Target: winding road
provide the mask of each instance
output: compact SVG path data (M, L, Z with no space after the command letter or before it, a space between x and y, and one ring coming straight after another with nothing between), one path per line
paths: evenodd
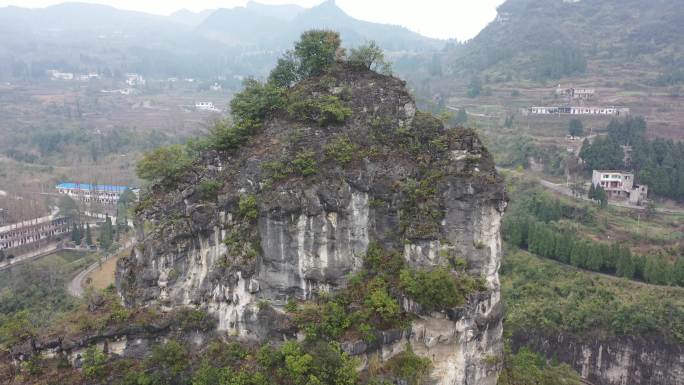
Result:
M17 256L10 261L7 261L0 263L0 271L2 271L22 264L31 260L40 258L51 254L58 250L58 242L54 242L36 250Z
M106 261L126 249L130 248L136 243L136 238L132 238L122 245L114 252L109 254L99 261L95 262L80 272L68 283L67 288L70 295L80 298L82 297L85 289L85 281L89 275L99 267Z
M546 180L540 178L539 181L541 185L548 189L560 194L575 198L578 198L587 201L592 201L587 197L582 195L580 196L574 194L572 190L563 184L559 184ZM627 202L610 201L609 199L608 204L612 206L636 210L646 210L645 206L634 205ZM684 214L684 209L655 208L656 212L668 214Z

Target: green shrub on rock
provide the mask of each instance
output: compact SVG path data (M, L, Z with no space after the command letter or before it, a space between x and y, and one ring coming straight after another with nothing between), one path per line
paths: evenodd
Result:
M308 98L291 101L287 108L288 113L291 119L304 122L312 122L324 126L343 123L352 115L352 110L344 105L338 97L331 95L327 95L316 98Z
M310 150L303 150L298 152L295 157L292 161L292 165L296 172L305 177L315 174L317 171L317 164L316 155L314 151Z
M449 271L443 268L439 268L432 271L411 270L407 269L402 270L400 277L400 284L405 293L411 298L422 306L426 310L430 311L435 310L442 310L463 304L464 302L464 296L460 288L456 277Z
M256 196L252 195L242 195L239 200L238 207L238 215L242 218L252 221L258 219L258 206Z
M430 359L417 356L412 350L410 345L408 345L405 351L398 354L388 361L387 366L395 377L404 381L409 385L418 385L422 383L424 379L429 373L432 366Z
M136 171L139 177L147 181L164 183L168 185L173 185L179 181L185 172L189 169L192 164L192 160L188 155L185 148L180 145L171 145L173 146L161 147L145 154L141 160L136 164Z
M206 180L199 183L198 189L201 199L207 201L214 201L217 199L218 193L222 185L217 181L213 180Z
M348 165L355 157L359 151L359 146L352 142L345 136L338 136L325 145L325 154L326 158L333 160L342 166Z
M191 307L184 307L177 310L176 315L176 321L181 330L188 331L198 331L207 332L213 330L216 326L217 322L216 319L203 310L190 308Z

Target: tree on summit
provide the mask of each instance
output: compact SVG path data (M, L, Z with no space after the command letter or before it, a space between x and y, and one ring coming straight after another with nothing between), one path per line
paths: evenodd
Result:
M193 162L197 153L207 149L225 153L236 150L261 129L263 124L271 114L284 110L296 119L317 122L321 125L333 124L342 122L351 114L351 110L345 107L338 97L333 95L319 98L299 98L287 94L287 89L308 78L323 75L339 63L344 64L345 52L341 45L340 35L336 32L327 30L312 30L302 33L293 50L286 52L278 61L277 65L271 72L266 82L261 82L254 79L246 79L243 90L235 95L230 103L231 119L218 121L210 131L207 137L185 146L175 145L159 148L145 154L136 166L137 174L141 179L171 187L181 182L185 174L193 168ZM371 41L365 45L352 49L346 63L350 68L361 68L388 73L391 66L384 60L384 54L377 44Z
M371 41L366 44L350 50L348 61L353 66L375 71L385 74L391 74L391 64L385 60L384 54L383 50L379 47L375 41Z
M341 40L339 34L336 32L324 30L311 30L302 33L300 39L295 45L294 51L288 51L283 57L278 60L278 63L269 76L269 82L281 88L286 88L291 86L301 80L313 76L317 76L322 74L338 59L344 56L344 51L341 47Z

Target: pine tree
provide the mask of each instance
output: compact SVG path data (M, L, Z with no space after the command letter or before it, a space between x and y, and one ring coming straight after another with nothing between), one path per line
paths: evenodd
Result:
M104 250L108 250L111 246L113 242L113 227L111 219L107 214L106 216L105 223L103 224L101 229L99 241L100 241L100 245Z
M584 128L581 120L577 119L572 119L569 123L568 132L571 136L578 137L583 135L584 133Z
M574 243L571 251L570 258L570 262L572 266L579 267L583 267L585 263L585 250L583 242L579 241Z
M616 268L616 275L626 278L631 279L635 278L635 273L636 267L634 261L632 257L631 253L628 248L625 252L624 250L619 257Z
M595 187L593 183L591 183L588 193L588 198L592 200L595 200Z
M645 277L645 273L646 257L642 256L632 256L632 262L634 266L634 278L636 279L640 279L646 281Z
M454 119L454 124L458 126L462 126L466 124L468 120L467 112L466 112L465 108L460 108L457 113Z
M619 243L616 242L611 245L605 258L604 259L604 266L603 270L608 273L615 274L617 264L621 255L622 249Z
M562 234L557 237L556 248L556 254L559 261L566 263L570 263L571 252L572 250L572 245L575 241L574 238L565 234Z
M600 208L606 208L607 206L608 199L606 191L604 190L602 186L598 185L595 189L595 198L599 203Z
M513 218L505 221L504 228L504 234L507 241L516 246L522 248L523 244L522 233L522 220L519 218Z
M71 238L72 242L73 242L77 245L80 245L82 238L82 233L79 226L75 223L72 224Z
M92 246L93 244L92 236L90 227L88 222L88 224L86 224L85 237L85 241L88 246Z
M672 274L673 278L672 280L673 284L684 287L684 257L680 256L675 263Z
M669 265L662 256L652 256L646 259L646 263L644 269L644 280L649 283L657 284L662 285L668 285L671 281Z
M599 271L603 263L601 249L601 245L595 244L588 249L589 253L586 259L586 268L592 271Z

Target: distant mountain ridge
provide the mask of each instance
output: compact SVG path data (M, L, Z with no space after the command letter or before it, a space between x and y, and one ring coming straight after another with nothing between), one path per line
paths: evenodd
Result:
M162 16L119 9L106 5L72 2L41 8L31 9L11 6L0 8L0 30L13 29L31 33L92 30L98 32L124 32L135 33L142 30L148 32L153 29L167 30L176 29L181 25L181 31L196 33L210 39L233 45L269 44L268 49L285 49L305 30L313 28L333 29L339 31L346 42L355 45L374 39L387 50L410 51L422 51L440 48L444 41L426 37L399 26L368 22L354 19L337 6L333 0L329 0L311 8L304 8L297 5L270 5L249 1L244 7L226 8L197 12L181 9L168 16Z
M265 5L249 1L246 7L239 7L228 9L219 9L198 26L197 31L207 36L236 44L265 44L282 49L288 46L305 30L313 28L333 29L339 32L345 42L355 45L374 39L385 49L399 51L423 51L436 49L444 45L441 40L424 37L403 27L369 22L354 19L337 6L334 0L329 0L311 8L303 8L291 5Z
M69 2L42 8L26 8L11 6L0 8L0 23L6 27L20 28L25 32L41 33L47 31L81 30L85 29L98 31L130 29L134 31L144 28L158 28L168 23L167 17L138 12L122 10L106 5L73 2Z
M202 23L209 16L216 10L212 9L205 10L198 12L193 12L187 9L181 9L169 15L169 18L180 23L194 27L195 27Z
M313 28L333 29L340 32L345 42L353 46L375 39L382 47L398 56L406 54L430 52L443 46L443 41L425 37L402 27L362 21L350 17L331 0L311 8L305 8L295 5L266 5L251 1L242 7L194 12L183 9L166 16L117 9L110 6L84 3L65 3L44 8L0 7L0 80L33 79L45 78L47 70L54 69L72 72L87 72L96 71L108 74L136 72L149 76L165 77L222 78L241 78L245 76L264 76L282 53L303 31Z
M449 63L454 71L486 71L503 72L510 70L532 77L546 71L549 79L582 71L581 60L597 60L614 61L618 64L628 61L663 68L684 65L684 4L679 0L654 0L646 2L640 0L508 0L498 8L498 17L466 44L452 49L449 56Z

